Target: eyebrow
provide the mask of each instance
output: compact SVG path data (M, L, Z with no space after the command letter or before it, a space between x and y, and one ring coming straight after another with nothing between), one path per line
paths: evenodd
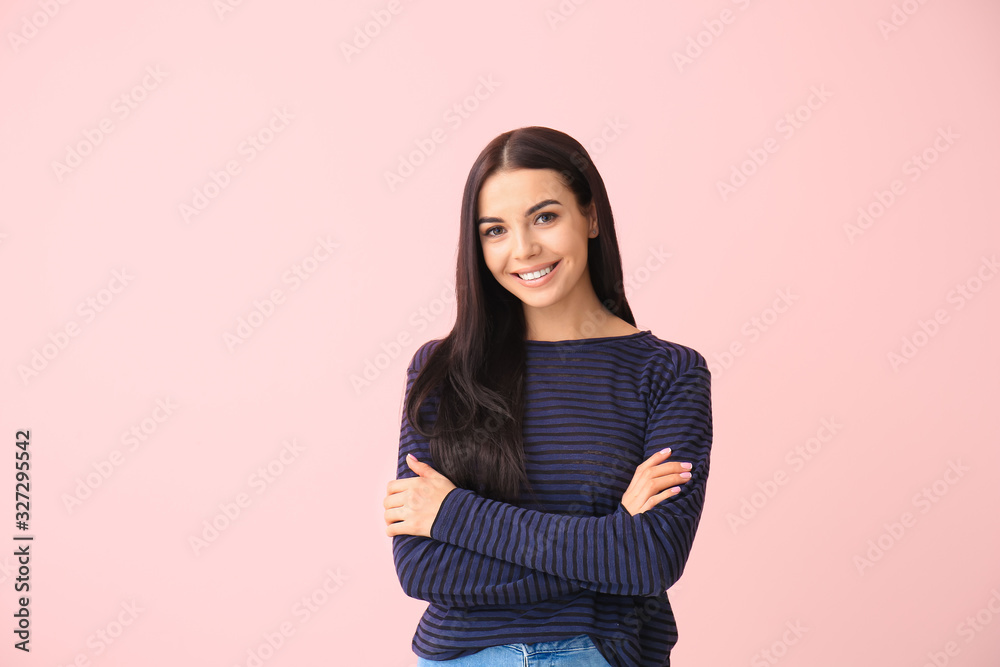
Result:
M560 201L552 199L547 199L535 204L525 211L524 217L528 217L538 210L546 206L554 204L557 205L561 205ZM495 217L481 217L477 222L478 226L486 223L504 222L502 219Z

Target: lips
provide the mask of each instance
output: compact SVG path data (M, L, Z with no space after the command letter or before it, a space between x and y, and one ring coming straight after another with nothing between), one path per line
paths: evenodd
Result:
M535 267L531 267L527 269L511 273L515 275L515 276L520 277L524 275L536 272L551 267L555 267L561 260L556 261L548 264L536 265Z
M558 277L561 265L561 260L549 265L545 265L540 268L544 269L550 266L552 267L548 272L535 279L526 279L515 273L512 274L513 279L521 286L529 290L543 289L551 282Z

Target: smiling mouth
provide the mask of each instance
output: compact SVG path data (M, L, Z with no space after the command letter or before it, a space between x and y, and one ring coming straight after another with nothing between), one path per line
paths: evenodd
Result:
M518 277L527 282L539 279L551 272L558 264L560 260L559 260L545 268L535 272L527 273L515 273Z

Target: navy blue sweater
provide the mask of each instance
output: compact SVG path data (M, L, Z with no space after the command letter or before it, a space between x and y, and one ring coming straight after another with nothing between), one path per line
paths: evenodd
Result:
M587 633L612 666L668 667L670 651L677 640L677 629L666 591L681 576L700 520L709 470L712 429L710 377L705 358L693 349L659 339L648 330L629 335L568 341L527 341L523 437L527 474L539 501L526 499L516 505L486 498L461 487L448 493L431 528L431 537L399 535L393 537L394 564L405 594L430 603L418 624L411 646L417 655L434 661L461 657L496 644L548 642ZM667 446L673 450L668 460L692 462L692 476L678 494L633 517L620 502L639 464ZM408 452L437 469L430 455L428 440L416 432L403 414L396 479L416 476L405 463ZM416 351L407 370L406 396L421 368L440 340L430 340ZM435 419L439 396L435 392L421 407L422 420L429 426Z

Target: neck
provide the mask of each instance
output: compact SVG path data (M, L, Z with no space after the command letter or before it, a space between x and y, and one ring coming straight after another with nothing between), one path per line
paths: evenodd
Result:
M603 337L621 325L629 326L603 306L586 276L586 282L578 290L556 303L544 308L538 308L525 305L524 310L527 338L533 340L571 340L594 337Z

